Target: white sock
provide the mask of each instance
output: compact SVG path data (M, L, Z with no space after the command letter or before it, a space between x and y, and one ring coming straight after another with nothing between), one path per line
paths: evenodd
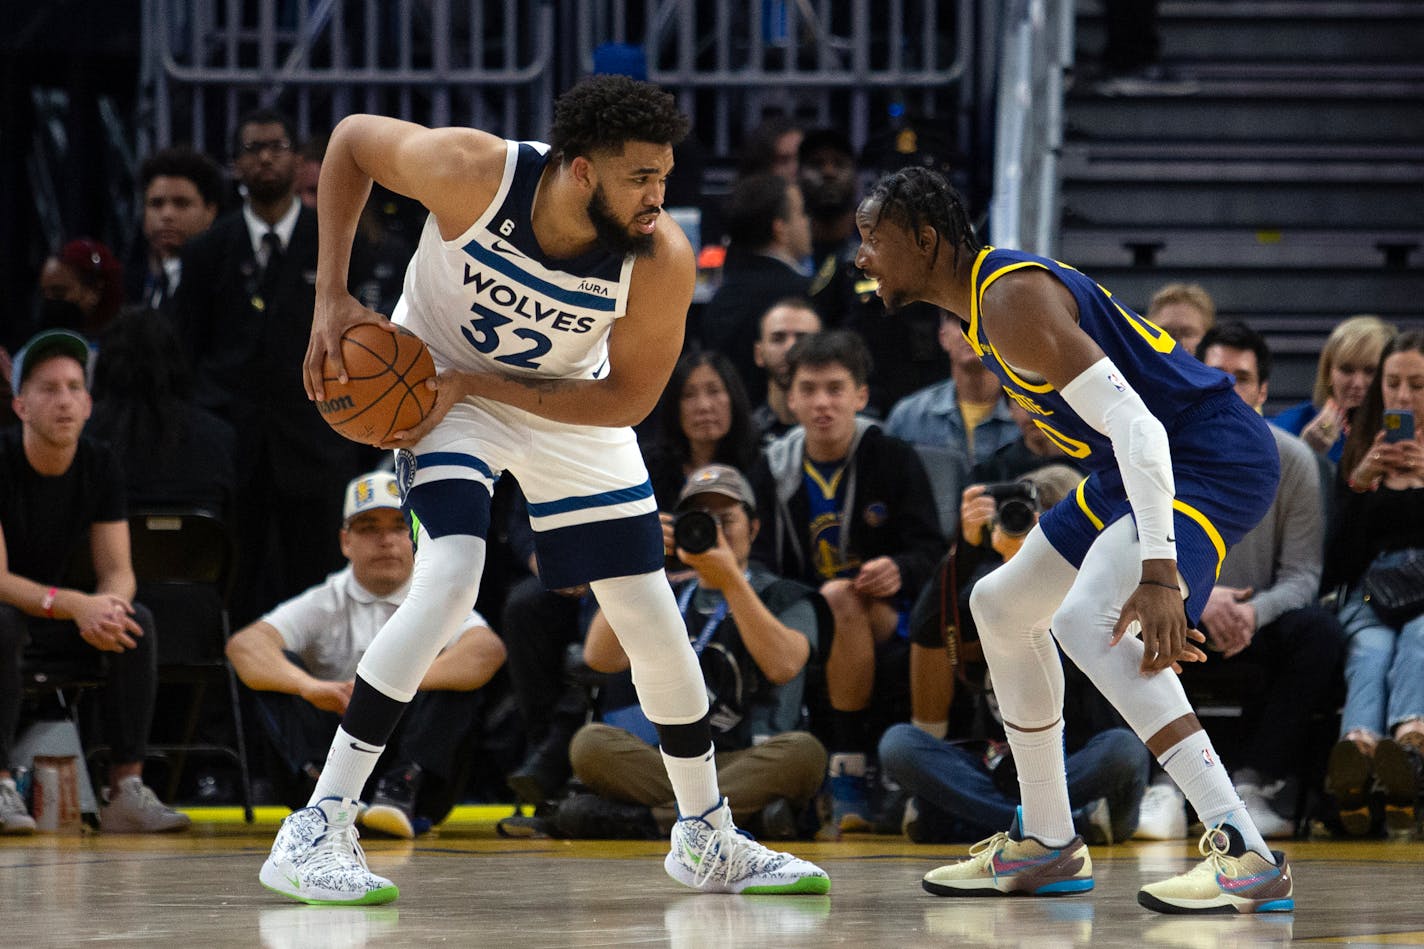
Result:
M705 755L694 758L680 758L661 753L674 792L680 817L702 817L715 827L720 827L727 812L723 809L712 810L723 800L718 785L715 761L715 749L711 747Z
M1005 730L1017 769L1022 801L1023 833L1036 838L1049 847L1061 847L1070 842L1075 835L1067 790L1063 737L1064 723L1061 718L1052 725L1039 731L1023 732L1007 726Z
M1199 730L1184 738L1165 752L1159 761L1191 803L1205 827L1210 828L1222 823L1229 823L1239 831L1246 847L1274 863L1270 850L1240 799L1226 770L1219 760L1205 731Z
M359 800L363 787L370 776L385 746L373 746L357 740L339 725L316 787L308 803L310 807L324 798L333 797L345 800Z

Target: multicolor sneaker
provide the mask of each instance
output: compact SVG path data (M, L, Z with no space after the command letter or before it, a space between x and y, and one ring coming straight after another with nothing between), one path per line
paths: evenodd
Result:
M1229 824L1220 824L1204 832L1198 849L1206 859L1188 872L1141 888L1137 901L1144 907L1161 913L1184 914L1292 912L1294 908L1292 879L1285 855L1279 851L1272 851L1273 863L1254 851L1248 851L1238 830Z
M680 817L671 832L671 850L665 860L665 869L672 878L687 886L707 892L755 894L826 894L830 888L829 876L817 866L788 854L768 849L734 826L727 802L724 797L717 805L697 817ZM708 818L715 814L721 827L714 826Z
M939 896L1056 896L1083 893L1093 889L1092 865L1088 850L1081 837L1075 837L1063 847L1051 847L1032 837L1025 837L1021 829L1022 813L1020 808L1009 830L972 845L968 859L932 870L922 878L924 890Z
M399 890L392 882L369 871L355 825L358 805L355 801L328 797L311 806L295 811L284 820L260 875L260 882L270 890L308 904L358 905L388 903L398 898Z
M869 799L870 780L867 774L867 763L865 754L840 752L831 755L828 764L827 784L829 803L829 814L826 820L827 836L834 839L843 833L868 833L874 829L870 816L871 810Z

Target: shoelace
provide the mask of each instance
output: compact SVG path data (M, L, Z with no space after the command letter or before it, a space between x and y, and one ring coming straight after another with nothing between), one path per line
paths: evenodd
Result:
M1229 838L1224 828L1224 824L1219 824L1205 830L1198 844L1199 853L1206 859L1198 868L1209 867L1213 876L1227 872L1229 868L1226 862L1229 856L1228 850Z
M970 846L969 857L977 859L986 864L992 861L993 857L1007 847L1012 840L1007 832L999 832Z
M711 880L718 877L730 883L755 865L759 860L772 857L774 853L758 843L743 831L728 822L723 827L713 829L703 844L694 876L694 885L700 887Z
M358 842L359 834L354 825L334 827L328 823L326 832L314 844L314 852L302 869L318 873L350 871L352 857L361 870L368 871L368 865L363 850Z

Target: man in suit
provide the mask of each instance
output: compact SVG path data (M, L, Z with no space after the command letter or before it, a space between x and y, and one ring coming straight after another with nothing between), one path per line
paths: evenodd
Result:
M234 171L246 194L242 208L223 217L183 249L183 279L175 302L174 317L193 355L198 403L228 420L236 428L238 469L234 520L239 548L233 619L245 624L276 602L292 597L341 567L343 560L328 525L340 521L340 502L345 483L370 466L370 454L331 431L306 399L300 374L314 311L317 250L317 215L296 198L295 129L286 117L268 109L244 114L232 136ZM358 289L367 280L368 264L360 248L353 248L351 286Z

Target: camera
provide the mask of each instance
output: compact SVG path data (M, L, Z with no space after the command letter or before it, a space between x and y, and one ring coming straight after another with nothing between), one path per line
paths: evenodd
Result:
M708 511L693 509L674 514L673 525L673 535L676 546L691 553L698 554L703 553L716 545L718 536L718 522Z
M995 522L1004 534L1011 537L1025 536L1034 526L1039 509L1037 486L1030 482L1016 481L985 485L985 494L995 499L997 503Z

